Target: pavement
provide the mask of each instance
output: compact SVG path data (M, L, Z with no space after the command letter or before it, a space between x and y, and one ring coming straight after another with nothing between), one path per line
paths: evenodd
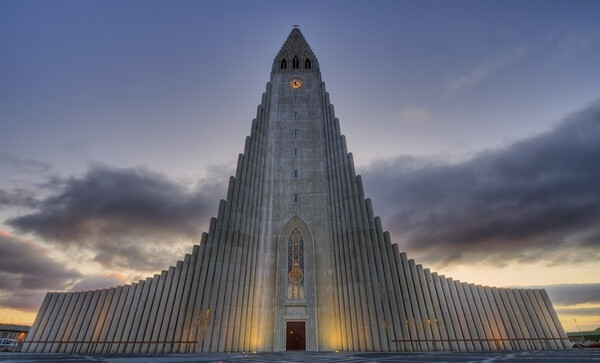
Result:
M256 353L223 353L201 354L148 354L128 355L122 354L100 355L67 354L49 353L0 353L0 362L16 362L20 363L33 362L87 363L91 362L104 363L178 363L207 362L312 362L316 363L355 362L470 362L490 363L495 362L526 362L530 363L555 362L565 363L596 362L600 363L600 349L585 349L581 350L532 351L472 352L456 352L396 353L354 352L278 352Z

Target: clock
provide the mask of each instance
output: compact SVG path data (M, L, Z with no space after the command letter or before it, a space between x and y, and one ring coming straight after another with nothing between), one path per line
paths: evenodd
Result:
M296 89L301 87L303 83L302 80L301 80L297 78L294 78L289 81L289 85L293 88Z

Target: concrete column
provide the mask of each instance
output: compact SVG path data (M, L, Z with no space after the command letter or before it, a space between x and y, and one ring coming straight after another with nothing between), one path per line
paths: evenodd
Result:
M210 292L205 301L202 311L210 312L207 315L208 321L205 325L206 329L202 334L203 339L202 348L202 352L212 352L211 345L215 318L218 308L217 304L219 287L221 283L221 272L223 265L223 258L225 247L226 230L231 212L231 201L235 182L235 178L231 176L227 194L227 202L223 201L222 203L224 207L219 209L224 211L222 215L217 220L217 225L214 232L212 242L213 246L212 251L213 258L209 267L208 278L205 289Z
M254 260L256 244L256 235L258 228L257 215L260 210L261 195L259 191L262 172L263 148L261 147L264 136L262 132L263 128L255 118L253 122L251 135L250 168L250 183L248 187L251 196L250 201L248 206L247 219L244 229L245 233L242 266L243 280L241 280L240 291L241 296L239 301L240 307L236 316L236 321L240 321L241 325L234 337L234 346L236 346L238 351L246 351L250 349L249 344L250 330L251 326L248 323L250 314L249 311L252 307L251 301L253 290L251 282L254 276L255 268Z
M441 313L437 319L440 325L440 330L445 331L445 335L448 340L449 350L454 351L458 351L459 349L458 344L456 340L457 338L454 331L454 325L449 309L448 303L446 300L440 279L440 278L436 272L431 273L431 277L435 286L435 290ZM444 335L442 332L442 338Z
M115 343L111 345L110 349L110 353L112 354L121 352L122 343L124 342L124 331L126 328L129 316L131 312L131 307L138 288L138 283L132 283L129 287L122 308L121 316L115 331L114 339Z
M362 250L361 245L364 246L364 238L361 238L358 228L355 203L353 189L353 177L351 174L350 164L351 156L347 154L345 144L345 138L342 134L341 143L345 156L343 159L343 179L345 187L345 197L347 201L347 209L349 225L348 235L351 236L352 245L352 249L354 253L353 260L357 275L358 289L360 293L358 301L361 301L359 307L362 311L362 333L364 337L365 346L361 346L361 350L372 351L380 347L379 340L379 333L376 324L377 321L371 284L366 282L370 272L366 263L362 257L366 254ZM359 329L359 339L361 332Z
M27 352L34 351L37 346L37 343L29 343L32 341L37 341L41 333L40 325L42 320L44 316L47 312L48 307L52 297L51 293L47 293L37 314L33 324L22 348L22 352Z
M549 342L545 340L545 336L540 325L535 309L532 305L528 295L527 290L523 289L515 289L514 292L519 294L523 303L525 307L527 316L531 321L536 337L541 339L538 340L541 347L541 349L551 349Z
M82 353L83 342L91 324L93 315L95 311L100 295L101 291L99 290L91 291L92 297L88 306L86 310L84 318L78 330L78 334L75 341L79 342L73 346L73 353Z
M395 249L391 243L389 232L383 232L380 218L376 216L375 221L378 235L382 238L382 242L384 249L381 253L387 262L384 267L390 270L385 273L391 277L390 287L393 288L394 300L390 301L395 334L397 339L404 340L402 343L396 343L396 346L399 351L413 351L413 347L410 341L410 332L407 324L408 318L400 281L398 273L399 269L396 258L399 257L399 250Z
M449 311L453 329L456 338L459 351L466 351L467 349L462 331L458 314L452 293L450 289L450 285L451 281L442 274L439 278L442 288L445 300Z
M48 352L55 352L58 348L63 337L64 331L73 308L75 304L73 300L75 293L67 293L64 300L59 313L55 322L52 327L52 330L49 335L49 340L54 342L46 344L45 351Z
M154 296L150 294L153 278L149 277L144 281L140 282L140 286L142 286L138 301L135 308L135 314L131 323L131 327L127 339L130 343L125 346L125 353L132 353L141 347L141 343L137 343L140 330L142 329L142 320L146 323L148 319L147 312L152 303Z
M416 325L414 324L415 316L412 309L412 304L408 287L408 282L404 270L404 261L407 256L402 257L397 244L393 244L392 248L396 266L396 274L399 281L399 285L401 296L400 300L404 309L406 317L403 324L408 334L406 339L411 341L404 346L410 351L420 351L420 346L418 342L418 335L416 329ZM386 241L390 241L389 232L385 232L384 235Z
M354 301L355 298L352 272L349 267L350 263L349 241L344 238L346 227L345 213L343 208L344 204L344 198L342 194L341 165L342 153L340 149L339 142L341 137L336 126L338 120L334 118L331 125L332 143L332 164L334 169L332 177L333 178L332 187L334 193L335 199L334 209L336 213L337 226L334 232L338 245L338 255L340 262L341 280L342 282L340 287L342 294L340 300L341 305L344 309L343 325L346 327L345 332L347 347L344 349L353 350L359 350L358 326L352 322L357 322L358 315ZM332 108L329 108L329 113L333 114Z
M429 349L427 342L425 340L427 339L422 322L422 318L416 293L416 289L413 277L413 273L406 255L403 251L400 255L406 283L407 283L408 297L411 303L411 307L413 314L413 320L409 322L409 327L412 326L416 333L418 343L419 351L428 351Z
M398 339L402 340L409 339L409 334L405 323L406 319L406 314L403 306L401 302L401 296L400 285L397 273L393 249L390 241L386 239L381 224L380 217L374 218L371 200L367 198L366 202L368 214L368 219L374 223L373 227L378 245L378 250L380 252L376 255L376 259L383 261L383 274L385 277L383 288L387 290L387 301L384 301L384 308L390 311L391 316L390 327L392 340ZM390 343L390 351L407 351L405 342L401 343Z
M235 308L232 303L232 296L235 302L234 288L236 292L239 282L235 275L236 271L236 266L239 273L240 243L240 238L244 238L240 234L241 221L243 217L244 209L244 199L245 185L247 177L247 159L241 153L238 158L238 166L236 176L236 185L234 189L232 212L233 217L229 223L229 230L226 241L225 258L223 269L222 287L219 290L219 307L221 311L220 327L219 333L216 337L218 340L216 346L218 351L231 351L232 345L233 325L234 317L230 317L231 312L235 315ZM245 150L247 153L249 147L247 139Z
M564 349L572 349L572 344L570 343L566 333L565 332L559 319L558 318L553 306L549 298L545 289L541 289L540 292L542 298L549 312L553 322L560 337Z
M463 337L466 340L465 345L468 351L475 351L475 345L473 341L470 340L474 338L470 334L469 328L471 324L467 317L468 307L465 300L464 294L461 294L462 292L460 281L455 281L450 278L448 280L450 291L452 295L461 329Z
M133 348L132 353L140 353L144 345L144 336L148 328L150 321L154 322L154 316L151 315L152 307L155 304L154 299L161 294L157 294L156 289L158 285L158 280L160 279L160 275L155 275L146 279L146 286L148 286L148 292L145 299L144 310L142 311L138 329L134 330L136 333L131 339L139 343L134 344ZM152 330L152 326L150 326L149 330Z
M539 311L544 318L546 330L547 330L550 338L555 338L553 341L557 348L555 349L562 349L563 347L558 331L550 314L547 308L543 298L541 294L541 290L537 289L533 289L532 292L534 295L536 300L539 307Z
M187 333L188 329L186 325L189 320L187 320L188 314L187 308L193 309L190 306L190 295L192 288L196 263L198 252L198 246L194 246L187 265L186 280L182 294L178 317L175 325L174 338L175 341L187 341L188 338ZM172 352L179 353L187 353L187 343L173 343Z
M515 312L519 308L513 308L508 296L504 288L499 288L498 293L501 299L504 306L517 341L512 345L516 347L515 349L522 350L532 349L528 344L530 343L525 340L525 336L523 335L521 326L519 322L520 317L516 316Z
M94 344L84 343L92 341L93 335L96 330L97 326L101 327L102 323L99 320L100 315L104 308L104 306L108 292L108 289L103 289L96 292L94 292L99 294L97 302L90 319L89 323L85 329L85 334L83 338L84 342L79 350L81 352L85 354L89 353L91 348L92 348Z
M419 279L421 291L423 296L423 301L426 314L426 318L423 322L427 329L431 331L433 342L432 346L433 350L438 351L443 350L443 346L441 341L441 336L438 325L436 323L437 318L435 313L429 288L428 282L425 276L422 265L416 265L417 274Z
M550 338L554 338L553 337L549 329L540 307L535 296L533 288L524 290L527 295L533 311L536 316L531 318L534 320L534 327L536 323L535 320L536 320L540 327L540 331L538 331L538 336L541 331L541 336L543 337L549 349L557 349L558 347L555 342L555 341Z
M504 342L506 346L513 350L518 350L519 346L515 332L513 328L511 320L508 315L507 310L501 297L498 288L490 288L490 292L491 292L497 305L504 328L509 340Z
M40 332L36 339L38 342L33 344L31 351L36 353L43 352L51 328L57 313L60 306L59 301L60 293L48 293L53 295L51 295L51 299L44 315L40 323L39 328Z
M201 287L199 286L200 276L202 266L203 254L206 246L206 233L203 233L200 245L195 245L193 248L192 256L195 256L194 260L191 264L193 267L193 274L190 286L190 290L182 332L182 340L187 341L191 341L195 340L195 335L191 332L196 330L192 327L194 327L198 318L194 313L198 297L197 295L198 291ZM189 343L187 344L183 344L179 351L182 353L187 353L195 350L196 343Z
M175 266L170 266L164 277L164 281L162 284L162 292L160 298L156 315L156 319L154 323L154 327L152 329L152 334L148 350L148 353L162 353L162 343L156 343L162 340L164 343L164 336L167 334L162 334L165 328L164 323L169 312L168 307L168 303L169 295L171 290L176 269ZM161 285L159 281L159 288ZM162 275L161 276L162 281Z
M145 342L140 349L140 353L150 353L155 350L155 344L147 343L156 341L154 338L158 336L158 332L160 329L160 325L162 321L162 315L159 315L161 304L162 306L163 299L166 299L165 294L165 283L167 279L168 273L167 271L163 270L160 275L156 275L152 280L157 279L156 286L156 290L151 309L148 318L147 326L143 336L143 341Z
M76 292L72 292L74 293L70 293L71 297L67 309L60 325L60 328L57 334L56 338L57 342L53 343L50 352L54 352L58 353L63 351L65 347L64 341L67 340L70 335L70 330L67 334L67 329L69 326L69 322L73 320L76 305L80 294Z
M529 337L531 342L536 350L544 349L539 340L531 319L528 311L518 289L505 289L511 301L513 308L517 307L519 311L516 311L518 317L520 315L525 325L526 329L524 333L526 332Z
M236 182L237 178L231 177L228 190L225 214L222 219L222 228L219 235L217 256L215 262L215 266L210 295L210 312L204 346L204 351L209 352L215 352L219 351L219 340L223 307L223 303L226 286L226 281L228 270L229 260L231 232L229 229L235 216L237 204L236 194L237 194ZM238 175L239 173L240 160L238 160Z
M181 274L183 263L182 261L177 261L170 283L166 285L169 289L168 296L166 300L164 313L158 337L159 342L157 345L157 353L166 353L165 347L170 350L170 343L165 343L168 339L168 337L174 304L177 297L176 293L178 288L180 276Z
M334 251L333 258L335 273L335 298L334 303L338 321L339 321L340 345L340 350L349 350L348 338L347 315L348 313L346 309L347 303L344 299L344 291L343 287L345 283L342 274L344 270L342 267L341 242L339 238L340 225L339 198L336 186L335 188L337 168L335 160L334 141L338 136L334 134L333 127L333 116L330 111L329 106L324 113L324 121L326 133L326 146L329 192L331 209L332 231L332 238ZM329 105L329 98L327 93L323 91L323 105ZM324 91L324 83L321 86Z
M116 290L114 287L107 289L106 296L104 302L103 307L98 318L98 323L95 328L91 339L94 343L90 346L89 353L98 353L98 348L101 341L106 339L101 337L102 332L103 332L105 327L108 322L108 318L110 310L113 305L113 298Z
M508 336L503 323L494 297L491 292L491 288L486 285L483 289L487 297L491 310L494 321L495 326L496 326L499 337L499 344L501 348L505 350L510 349L510 345L508 343Z
M79 339L80 340L79 336L81 333L81 327L85 321L86 315L91 304L94 293L94 291L88 291L84 293L84 299L83 301L70 337L66 340L69 342L65 348L65 353L76 353L77 343Z
M52 314L50 316L47 324L44 330L44 334L42 336L42 340L47 342L40 343L37 350L39 352L48 352L52 344L49 342L54 340L57 332L58 327L57 326L60 322L59 318L63 316L65 311L68 304L64 305L65 299L69 293L59 293L57 300L53 308Z
M471 323L469 324L471 337L479 340L473 343L475 350L489 350L489 346L486 340L485 332L481 323L481 318L477 309L477 304L471 290L471 286L465 282L461 283L461 287L465 295L470 316L469 318Z
M351 319L353 331L353 350L368 350L367 342L368 316L368 306L366 302L366 297L362 293L362 288L365 288L361 278L362 272L362 265L358 264L357 254L354 238L351 232L352 225L349 202L347 194L347 188L345 180L345 154L343 148L343 134L339 139L336 151L339 165L338 182L341 204L342 222L341 239L343 243L347 273L347 288L349 292L351 314Z
M480 290L473 284L469 284L469 288L474 301L477 314L481 323L482 339L486 339L481 346L486 350L497 350L498 348L494 339L490 322L488 321L488 317L485 310L480 292Z
M429 269L424 269L424 277L428 288L432 306L434 317L431 321L431 325L439 335L441 341L438 346L438 350L449 351L450 347L448 340L449 339L446 327L443 319L440 302L436 290L435 281L434 283L433 277Z
M185 285L189 282L187 275L191 259L191 254L186 254L180 268L179 276L173 302L171 306L171 312L167 330L166 341L164 348L164 352L168 353L177 352L176 350L173 350L173 346L170 342L175 340L179 340L180 337L175 335L176 331L181 331L177 324L179 320L180 311L184 294Z
M261 233L258 218L262 209L263 195L263 185L262 180L266 169L264 166L265 159L264 154L266 148L263 147L265 140L265 122L257 119L256 123L256 149L259 153L255 162L254 177L255 184L253 188L255 195L256 205L252 211L250 230L249 255L249 267L244 288L244 295L245 307L242 311L242 328L240 334L240 344L242 347L242 351L248 351L252 349L253 342L252 341L254 325L251 323L254 316L254 305L256 293L257 256L259 244L258 243L258 237Z
M204 302L208 305L206 301L208 293L207 286L207 278L209 270L210 261L210 257L212 253L212 247L209 241L211 239L210 234L203 233L202 238L202 242L200 245L202 259L196 264L200 270L197 290L194 305L194 309L192 315L192 322L189 335L189 340L195 340L197 343L190 352L201 352L200 340L201 334L200 334L205 318L205 311L203 305ZM216 219L212 219L211 224L212 228L209 228L209 231L214 230L216 223Z
M122 353L126 351L127 347L129 344L132 327L134 323L137 312L143 292L146 287L145 280L139 280L138 282L130 303L126 302L129 306L127 315L127 319L123 322L125 323L121 337L122 344L119 344L118 352Z
M117 309L121 294L124 287L123 286L119 286L113 289L115 289L105 321L105 323L100 334L100 343L96 346L95 353L104 353L110 344L104 343L113 339L111 334L110 336L111 327L113 327L114 321L119 319L119 316L117 314ZM114 329L113 332L114 335Z
M391 315L388 310L387 317L383 308L383 299L382 295L385 291L385 282L381 265L381 259L375 261L375 243L368 229L368 221L365 206L364 192L360 176L356 176L352 155L350 153L350 176L353 180L352 185L352 193L354 196L355 212L362 256L366 270L365 280L366 286L370 287L374 307L372 316L375 319L370 322L372 328L376 333L373 338L374 351L389 351L390 342L393 338L393 331L391 331L391 338L388 337L388 330L386 324L391 325ZM386 299L386 304L389 299L385 293Z
M504 345L500 338L502 338L499 332L499 328L496 323L490 304L484 289L482 285L476 285L477 290L484 310L486 319L491 330L492 337L494 345L495 345L495 349L502 350L504 349Z

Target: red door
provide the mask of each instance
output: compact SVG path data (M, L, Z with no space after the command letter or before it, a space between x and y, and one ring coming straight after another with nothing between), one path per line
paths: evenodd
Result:
M305 335L305 322L287 322L286 337L286 350L306 350Z

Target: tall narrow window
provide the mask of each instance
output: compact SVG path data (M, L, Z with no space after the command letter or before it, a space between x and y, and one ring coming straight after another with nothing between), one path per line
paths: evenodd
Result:
M298 156L298 150L296 147L294 150L294 156Z
M311 69L311 64L310 59L307 58L305 61L305 63L304 68L307 69Z
M299 60L297 56L294 56L292 63L292 68L294 69L298 69L299 67Z
M298 112L294 112L294 119L297 119L298 117Z
M294 129L293 132L294 137L298 137L298 129Z
M293 197L293 201L294 203L298 203L298 194L294 194Z
M298 170L293 170L293 178L297 179L298 177Z
M298 101L298 97L296 96L294 96L294 102L297 102Z
M287 62L285 58L283 59L282 59L280 67L282 69L287 69Z
M287 294L288 300L305 300L304 277L304 252L303 237L298 228L294 228L290 235L288 243L288 292Z

